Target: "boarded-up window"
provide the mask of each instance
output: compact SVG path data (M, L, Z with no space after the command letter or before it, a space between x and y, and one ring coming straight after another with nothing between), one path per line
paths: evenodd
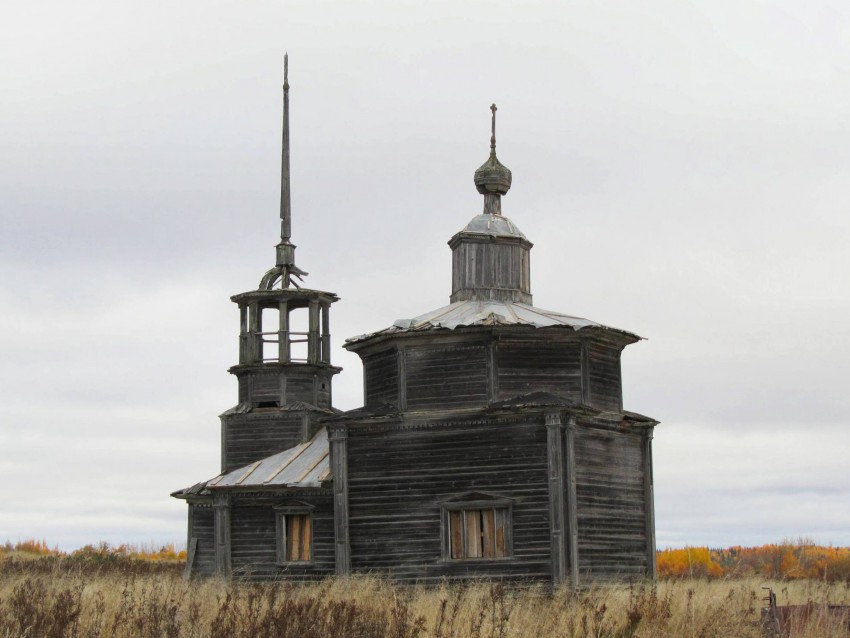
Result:
M307 561L311 560L311 541L312 537L311 518L308 514L287 514L285 517L285 550L284 561Z
M312 518L309 512L311 506L301 503L294 503L275 507L276 513L276 524L277 534L276 539L278 564L293 562L308 562L312 560Z
M483 559L503 558L509 556L508 532L509 526L509 510L505 508L485 508L483 509L452 509L448 511L449 545L451 559L485 558Z

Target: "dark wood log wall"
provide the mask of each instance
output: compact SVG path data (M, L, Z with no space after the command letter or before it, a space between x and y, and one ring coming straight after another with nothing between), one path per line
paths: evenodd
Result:
M503 400L533 392L543 391L581 402L582 394L581 345L578 341L554 341L546 342L538 339L531 343L527 340L503 338L499 340L497 348L498 380L499 398Z
M392 348L363 358L364 392L364 403L368 408L383 403L398 405L398 352L396 348Z
M307 414L296 412L282 412L270 408L268 413L255 413L226 415L222 417L222 470L228 472L297 445L309 434L309 424L305 424L305 418L309 418Z
M511 334L487 335L487 339L471 343L456 339L439 344L404 343L377 353L365 355L363 360L365 403L368 407L386 403L410 410L445 409L484 406L491 400L504 400L534 392L547 392L604 410L619 411L623 408L620 363L622 346L586 339L570 333L540 333L536 331L533 335ZM491 356L489 348L494 348L495 356Z
M622 393L620 360L621 348L590 342L586 344L587 374L589 384L590 404L599 409L617 411L622 410Z
M237 494L232 496L231 525L231 560L234 577L249 577L253 580L272 580L287 576L303 580L328 576L334 574L334 536L332 499L330 495L318 497L292 496L259 497L241 496ZM275 506L289 501L293 498L314 506L312 511L313 559L308 563L286 563L281 566L277 565L276 518Z
M406 407L411 410L432 409L447 409L485 405L488 400L488 362L486 345L481 344L467 345L455 344L442 346L427 346L407 347L404 354L406 390Z
M193 503L189 505L191 509L191 525L189 537L197 539L196 551L192 568L192 576L209 576L215 573L214 519L212 506L208 504L197 504Z
M354 426L348 432L348 469L349 534L352 571L383 572L399 580L435 581L444 578L463 578L467 577L543 579L551 576L551 548L547 478L547 434L542 415L532 421L494 421L490 423L444 425L419 429L406 429L408 424L389 431L365 431ZM478 491L515 499L513 506L513 559L443 561L441 550L441 502L470 491Z
M325 408L331 405L331 373L315 374L306 370L290 369L284 372L268 371L263 373L243 372L239 373L239 403L255 406L261 402L276 402L280 404L299 401Z
M628 576L644 576L647 564L646 509L644 478L644 441L642 433L590 427L580 421L575 431L575 459L576 463L579 571L582 577L588 574L595 578L610 578Z

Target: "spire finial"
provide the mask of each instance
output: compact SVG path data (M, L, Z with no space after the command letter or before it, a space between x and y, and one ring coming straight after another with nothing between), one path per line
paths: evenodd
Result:
M283 111L282 142L281 175L281 194L280 207L281 229L280 241L276 247L276 266L268 271L261 281L261 289L272 289L278 281L282 288L288 288L292 284L297 285L292 280L292 275L300 279L307 274L296 266L294 260L294 253L295 247L291 242L290 154L289 131L289 94L288 71L288 52L284 55Z
M500 197L506 194L510 188L512 178L510 170L499 162L496 155L496 115L497 107L495 103L490 106L491 114L491 125L490 154L488 160L475 171L474 182L479 193L485 195L485 213L501 215Z
M491 156L495 158L496 152L496 139L495 135L496 125L496 115L497 107L494 102L490 108L492 113L491 132L491 138L490 142Z
M290 164L289 157L290 153L289 134L289 97L288 68L288 53L285 53L284 59L283 108L283 128L282 132L281 197L280 209L281 225L281 244L288 244L291 236L291 209L290 186Z

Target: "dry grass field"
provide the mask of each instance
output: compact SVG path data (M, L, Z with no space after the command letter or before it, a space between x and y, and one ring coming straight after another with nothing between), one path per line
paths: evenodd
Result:
M656 587L639 584L600 586L575 594L563 589L553 592L541 585L507 587L492 583L430 587L401 587L377 578L334 579L307 585L228 583L219 580L183 581L180 561L148 561L126 558L108 561L62 557L23 558L10 555L0 561L0 637L193 638L424 638L591 637L600 638L653 637L733 638L762 636L759 619L763 584L774 586L780 604L807 603L850 604L850 584L805 580L769 582L753 578L727 579L673 579L660 581ZM805 638L828 638L849 635L839 622L814 614L794 636Z

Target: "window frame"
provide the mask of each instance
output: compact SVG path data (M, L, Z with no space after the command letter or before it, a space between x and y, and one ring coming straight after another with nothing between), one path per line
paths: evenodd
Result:
M470 493L440 502L441 514L441 559L445 562L483 562L487 563L514 559L513 536L513 499L480 493ZM494 510L494 521L499 515L495 513L501 510L504 523L504 556L463 556L455 558L452 555L452 537L451 516L452 512L481 511ZM462 538L462 553L468 553L466 516L461 515L460 519L463 525Z
M315 518L313 514L314 506L299 502L295 502L274 506L276 525L276 539L276 562L277 566L310 565L314 562L314 528ZM309 559L303 560L291 559L287 557L287 550L288 518L293 516L306 517L309 521Z

